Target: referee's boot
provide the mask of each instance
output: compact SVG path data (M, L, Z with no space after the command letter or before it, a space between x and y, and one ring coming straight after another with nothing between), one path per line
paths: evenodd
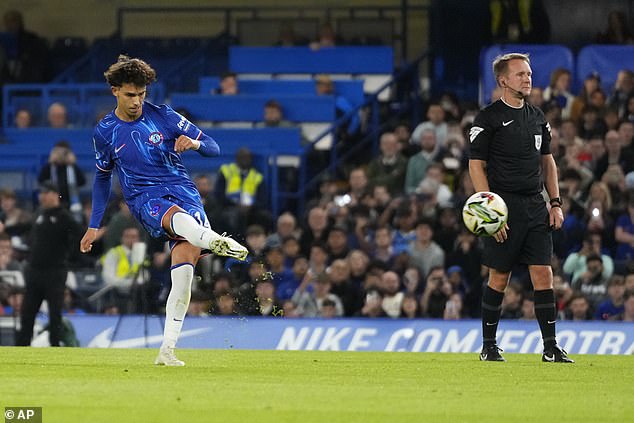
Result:
M210 241L209 246L210 251L217 255L231 257L242 261L246 260L248 253L247 248L243 246L225 233L216 238Z
M503 350L496 345L496 344L489 345L483 346L482 350L479 356L480 361L493 361L504 362L506 361L502 355L500 354Z
M550 347L545 349L542 355L542 362L547 362L574 363L575 361L567 356L566 350L561 349L558 345L554 345Z

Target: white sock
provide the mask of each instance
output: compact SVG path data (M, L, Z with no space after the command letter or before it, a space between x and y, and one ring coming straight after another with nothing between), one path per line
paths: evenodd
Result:
M203 226L198 223L195 218L188 214L183 212L177 212L172 216L171 223L171 228L175 234L184 238L191 244L204 249L209 249L209 242L220 237L220 235L211 229Z
M194 273L194 266L190 263L183 263L172 268L171 273L172 286L166 304L166 317L164 331L164 338L161 348L167 347L174 348L179 337L191 297L191 289Z

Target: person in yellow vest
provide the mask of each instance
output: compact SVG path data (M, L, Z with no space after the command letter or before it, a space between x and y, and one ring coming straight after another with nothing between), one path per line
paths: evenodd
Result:
M135 298L136 290L146 279L143 277L139 277L140 265L139 260L133 259L133 246L140 241L140 233L137 227L129 227L123 230L121 240L121 244L112 248L106 253L102 259L102 278L107 286L112 287L108 293L108 297L111 303L116 304L119 310L133 312L135 307L131 300Z
M234 163L222 165L218 173L214 192L217 200L223 209L222 215L230 227L232 233L244 234L246 227L253 224L258 224L270 231L271 225L271 213L266 209L267 203L264 177L253 165L252 152L246 148L242 148L237 151Z

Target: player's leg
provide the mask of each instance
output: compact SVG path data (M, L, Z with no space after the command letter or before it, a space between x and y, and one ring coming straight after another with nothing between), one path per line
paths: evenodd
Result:
M229 237L217 233L211 229L208 225L204 225L191 215L181 208L177 206L173 206L163 215L162 222L162 226L168 233L185 238L189 243L202 249L209 249L215 254L225 256L229 256L241 260L245 260L249 251L236 241ZM201 219L205 218L201 214Z
M574 361L567 356L566 352L559 347L556 342L556 302L553 287L553 276L551 267L548 265L529 265L529 272L534 288L534 301L535 315L541 330L544 348L544 352L541 359L546 362L558 362L573 363Z
M29 269L26 273L26 290L22 307L21 316L21 328L17 335L16 344L19 346L30 346L32 341L34 324L37 313L40 308L44 298L43 291L43 286L46 286L44 281L40 281L37 276L36 271Z
M166 315L164 331L164 338L158 355L155 361L155 364L171 366L184 366L184 362L176 358L174 354L174 349L180 334L185 316L189 305L191 294L191 289L194 273L194 268L200 254L201 249L187 242L179 242L173 247L172 254L171 281L172 285L168 297L166 305Z
M55 270L50 272L49 273L49 278L46 288L46 299L49 310L49 340L51 346L60 346L60 341L62 333L62 315L65 285L67 274L66 270Z
M511 272L507 272L489 269L489 279L482 296L482 322L483 348L480 355L480 360L485 361L505 361L501 355L500 350L497 345L496 335L501 313L502 303L504 296L504 292L509 281Z

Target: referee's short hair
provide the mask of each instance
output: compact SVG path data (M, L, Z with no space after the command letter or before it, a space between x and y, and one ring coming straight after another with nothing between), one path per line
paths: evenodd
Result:
M507 71L508 67L508 61L518 59L523 60L529 64L530 62L529 54L519 53L506 53L508 54L499 55L494 59L493 64L493 72L497 83L499 86L499 77Z

